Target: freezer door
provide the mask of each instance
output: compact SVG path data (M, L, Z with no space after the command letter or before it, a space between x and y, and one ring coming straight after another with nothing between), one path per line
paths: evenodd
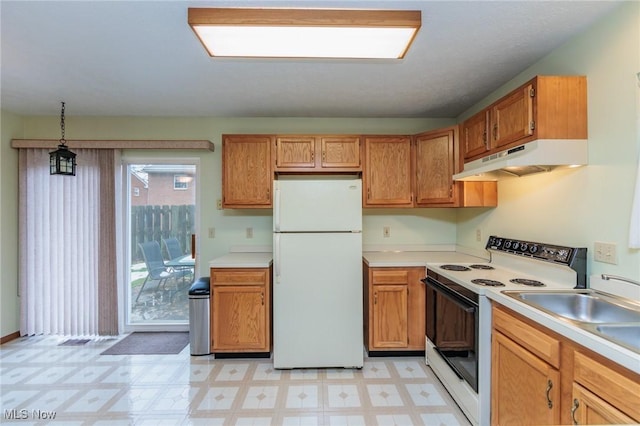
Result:
M285 180L274 180L274 232L307 232L362 231L362 186L361 179L348 178L343 180L335 176L330 179L324 178Z
M274 367L281 369L295 368L352 367L362 368L363 364L363 317L361 233L324 233L314 234L297 233L293 234L274 234L273 337L273 355Z

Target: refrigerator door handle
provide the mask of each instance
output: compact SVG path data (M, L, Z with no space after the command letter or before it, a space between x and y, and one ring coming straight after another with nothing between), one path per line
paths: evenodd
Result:
M277 183L278 182L274 182L274 231L279 232L280 230L280 202L281 204L280 195L280 189Z
M281 235L276 233L274 237L275 241L274 259L275 279L276 283L280 282L281 269L280 258L280 239Z

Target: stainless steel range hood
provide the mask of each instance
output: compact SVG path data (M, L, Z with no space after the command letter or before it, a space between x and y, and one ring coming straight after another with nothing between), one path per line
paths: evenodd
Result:
M543 139L534 141L466 163L462 172L453 176L453 180L474 181L499 180L503 178L516 176L518 177L535 173L547 172L560 167L575 167L588 164L588 142L584 139L574 140Z

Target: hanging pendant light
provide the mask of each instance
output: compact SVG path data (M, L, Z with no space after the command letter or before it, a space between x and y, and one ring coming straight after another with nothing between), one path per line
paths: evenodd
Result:
M60 123L61 129L61 135L60 144L58 145L58 149L49 153L50 157L50 175L66 175L75 176L76 172L76 154L70 151L66 145L65 134L65 118L64 114L65 110L65 103L61 101L61 119Z

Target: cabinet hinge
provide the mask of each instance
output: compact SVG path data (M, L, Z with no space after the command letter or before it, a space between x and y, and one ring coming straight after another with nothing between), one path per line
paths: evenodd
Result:
M530 90L530 94L529 92L530 97L533 97L531 98L535 97L535 90L536 89L532 88Z
M530 121L530 130L534 130L535 128L535 123L534 121Z

